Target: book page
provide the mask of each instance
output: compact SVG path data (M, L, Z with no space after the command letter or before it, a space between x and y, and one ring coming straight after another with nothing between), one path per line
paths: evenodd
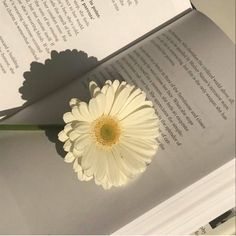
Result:
M164 160L166 168L170 168L169 161L175 163L175 168L182 168L183 162L191 163L195 162L199 165L198 158L203 158L205 164L212 168L219 162L234 157L234 139L235 83L234 78L235 66L234 44L208 19L198 12L193 11L117 56L101 65L89 73L83 78L79 79L47 98L43 99L3 122L7 124L50 124L61 123L63 112L69 109L68 104L70 98L75 97L87 101L89 97L88 86L89 81L93 80L102 85L106 79L113 79L125 80L129 83L136 85L145 91L148 97L153 103L157 114L160 120L160 126L159 151L157 155ZM215 158L214 165L209 164ZM191 158L191 162L185 158ZM190 168L196 168L191 164ZM180 175L185 174L180 171ZM165 159L166 154L169 158ZM44 108L47 113L43 112Z
M41 132L17 131L3 131L1 137L1 169L0 173L3 184L2 192L5 200L4 209L11 209L3 216L14 226L22 232L53 234L56 229L65 234L105 234L113 232L187 187L233 159L235 142L234 138L235 84L235 45L210 20L200 13L193 11L119 55L101 65L86 75L53 94L29 106L5 120L3 124L63 124L62 114L70 110L69 101L73 96L87 102L89 98L88 85L89 80L95 80L102 85L103 81L107 79L119 79L135 84L145 90L149 99L153 101L157 113L160 120L160 127L159 150L146 171L131 183L123 188L108 191L103 191L93 183L85 183L76 180L73 170L64 164L59 151L63 144L56 139L59 131L47 128L45 134ZM92 227L88 227L85 223L89 217ZM65 224L65 212L71 215ZM6 226L2 231L10 232ZM182 208L188 209L187 205Z
M179 177L183 180L186 176L184 169L190 174L199 171L208 171L217 167L222 163L226 162L234 157L235 135L235 45L209 20L200 13L193 11L150 37L125 53L114 59L100 70L88 75L89 80L102 81L112 78L120 78L143 89L146 93L148 98L153 102L157 114L160 120L160 128L159 149L154 165L163 164L162 168L168 171L170 176L172 171L178 170Z
M123 1L113 0L74 0L64 1L60 0L56 1L20 0L5 0L0 2L0 29L1 27L0 37L0 112L4 110L17 107L30 100L34 100L41 96L45 95L78 76L78 74L67 75L67 78L59 79L53 77L46 82L38 75L39 85L41 80L44 85L37 89L42 91L40 92L36 91L36 95L32 92L33 99L29 95L26 99L19 90L23 85L23 82L28 78L27 73L32 71L30 70L36 66L32 62L44 63L45 60L51 57L61 56L65 61L57 67L59 68L67 63L72 63L78 59L78 66L85 66L80 61L80 57L84 58L93 56L100 60L121 48L177 15L189 8L190 4L189 0L183 0L177 4L175 0L152 0L148 1L140 0L127 0ZM53 50L70 54L76 54L70 61L67 56L51 54ZM82 51L86 53L85 55L77 55L74 51L65 51L72 50ZM44 75L39 68L36 73ZM96 64L93 60L91 65L88 69Z

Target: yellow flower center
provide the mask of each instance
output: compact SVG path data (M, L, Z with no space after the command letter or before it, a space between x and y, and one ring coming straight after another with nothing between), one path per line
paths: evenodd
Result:
M121 129L118 121L114 118L110 116L106 116L104 115L94 121L93 124L93 133L97 142L98 143L102 145L107 147L111 147L112 145L117 143L119 140L120 135L121 133Z

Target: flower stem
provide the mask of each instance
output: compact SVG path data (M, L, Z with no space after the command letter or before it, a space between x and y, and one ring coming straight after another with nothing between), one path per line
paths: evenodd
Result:
M63 129L63 125L59 124L52 124L42 125L44 124L40 125L27 125L21 124L23 125L0 125L0 130L17 130L15 131L20 130L18 131L22 130L29 131L40 130L55 129L59 129L59 128Z

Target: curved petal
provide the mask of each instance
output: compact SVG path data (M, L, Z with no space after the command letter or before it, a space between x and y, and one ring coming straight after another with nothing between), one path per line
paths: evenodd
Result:
M106 95L106 104L104 112L104 114L109 114L110 111L114 101L114 97L115 95L114 90L112 86L111 86L109 87L108 87Z
M103 179L100 181L96 179L95 178L95 183L98 185L102 185L102 186L105 190L110 189L112 185L111 184L106 175L105 175Z
M78 105L80 102L80 100L76 98L72 98L69 103L70 107L73 108L73 107Z
M77 122L77 123L74 128L73 130L74 130L79 133L83 134L85 133L89 133L90 131L90 124L87 122Z
M94 157L96 154L95 150L96 148L95 143L91 142L86 148L81 159L81 165L84 170L91 168L95 163L95 159Z
M119 119L122 119L136 111L143 108L148 107L153 107L153 105L151 101L145 101L146 95L147 94L141 93L138 95L130 102L125 106L123 106L123 107L119 113Z
M76 119L72 114L71 112L68 112L64 114L63 117L64 122L67 123L74 121L76 121Z
M146 163L144 161L140 161L139 159L134 157L133 153L128 150L127 149L122 147L119 145L117 145L117 148L119 152L122 156L124 163L124 164L129 171L130 172L134 175L139 174L137 173L143 172L146 168Z
M78 162L78 158L76 158L73 164L73 169L75 172L82 171L82 169L79 163Z
M100 92L100 88L98 86L96 82L92 81L89 83L89 88L91 96L91 97L95 97L97 94L98 93Z
M118 166L116 160L115 162L114 157L112 153L113 152L109 152L107 158L107 174L108 180L109 180L111 185L118 186L122 185L124 182L124 175Z
M157 118L156 114L154 109L150 107L144 109L142 109L135 112L121 120L124 125L126 126L134 124L148 122L146 121L152 120Z
M114 161L118 164L117 165L122 173L127 177L127 181L128 179L132 179L134 176L132 172L131 174L129 167L128 169L124 162L120 152L117 149L117 147L115 147L112 149L112 153L114 157Z
M101 93L97 95L96 98L92 98L89 103L89 111L93 119L94 120L101 116L104 112L104 111L106 104L106 98L104 94Z
M104 112L106 105L106 96L102 93L100 93L95 99L97 107L97 111L96 118L97 118L104 114Z
M132 137L137 138L137 137L141 139L147 139L151 138L154 139L159 136L159 131L157 127L156 127L152 129L132 129L128 128L123 131L123 135L121 136L126 137Z
M75 160L75 156L72 154L74 153L68 152L65 157L64 160L66 163L70 163L74 161Z
M116 115L121 110L128 98L131 91L131 87L125 86L127 87L125 87L119 91L118 90L115 98L114 103L109 114L112 115Z
M60 131L58 135L58 139L62 142L64 142L69 138L66 134L64 130L63 130L61 131Z
M88 108L88 106L85 102L81 102L78 107L78 109L82 117L86 119L84 120L87 121L91 122L93 120Z
M129 155L135 157L133 158L140 160L138 161L150 163L153 157L156 152L158 146L153 146L149 145L146 143L135 140L130 139L126 139L125 141L120 144L121 148L125 150Z
M77 149L75 145L73 145L72 152L73 154L76 158L81 157L83 153L83 149Z
M69 152L72 145L71 140L68 139L64 144L63 147L66 152Z
M85 177L86 178L84 174L83 175L83 171L78 171L77 174L78 179L81 181L85 181Z
M114 80L112 84L114 91L115 92L116 92L118 88L120 85L120 84L119 80Z
M74 144L74 146L75 146L77 150L81 150L85 148L91 141L91 138L89 134L81 134L76 140Z
M72 123L69 123L65 125L64 130L67 135L68 133L68 132L72 130Z
M107 172L107 158L106 151L105 151L100 148L96 148L97 161L96 164L95 172L94 174L96 179L101 180L103 179Z

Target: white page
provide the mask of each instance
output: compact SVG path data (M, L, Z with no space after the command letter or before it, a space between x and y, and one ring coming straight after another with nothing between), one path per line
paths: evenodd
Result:
M3 204L3 210L10 209L3 217L3 227L2 232L7 233L22 232L29 232L33 234L55 234L59 232L63 234L109 234L113 232L155 206L163 202L172 196L233 159L235 143L234 131L235 123L234 113L235 77L235 64L234 45L211 21L198 12L192 11L148 38L107 62L87 75L84 79L80 78L61 90L27 107L5 121L5 124L49 124L62 122L62 114L70 109L68 103L73 96L83 100L88 98L87 78L103 77L113 79L114 75L119 78L114 72L110 76L106 68L118 67L121 61L128 73L123 69L118 69L123 78L131 83L135 82L146 91L150 99L154 102L156 110L182 144L175 143L161 121L162 138L159 140L162 144L152 162L141 176L123 188L115 188L108 191L103 191L91 181L87 183L78 181L70 165L65 165L58 150L62 147L62 143L57 140L58 131L51 129L45 131L49 140L40 132L23 131L19 132L8 131L2 132L0 144L1 153L0 164L0 175L3 180L2 196L6 199ZM177 119L173 117L174 122L182 129L182 136L178 135L169 120L163 113L161 107L151 95L159 96L159 92L150 93L155 87L150 85L150 81L141 72L138 65L144 69L170 103L174 103L158 80L151 76L148 66L151 62L145 65L140 59L137 64L131 64L136 70L137 75L132 74L124 58L129 59L136 52L140 53L141 47L150 53L161 66L163 70L187 100L193 111L200 117L205 129L186 107L183 102L163 76L156 70L156 74L178 100L181 106L193 121L193 125L187 123L186 116L173 104L174 109L190 130L184 131ZM170 35L171 31L180 37L182 42L177 45L183 49L183 42L191 49L209 70L207 80L222 98L219 102L215 95L200 77L198 73L194 73L200 84L204 86L213 99L224 110L227 120L219 113L189 74L184 69L184 64L191 65L180 55L180 51L175 50L176 54L185 62L181 66L173 55L169 59L150 42L154 39L163 49L165 45L159 41L157 37L163 38ZM160 96L159 101L168 112L172 116L166 103ZM222 90L217 87L215 81L208 76L214 74L216 81L221 83ZM222 106L222 100L229 106L227 111ZM189 57L196 63L193 52ZM188 203L182 206L188 211ZM13 230L7 227L10 221ZM203 71L203 67L198 66L199 70ZM146 55L141 56L147 61ZM170 50L164 49L170 55ZM187 55L190 50L184 50ZM171 58L175 66L170 63ZM223 91L228 97L223 96Z
M79 0L59 1L17 0L5 0L0 2L0 102L0 111L20 106L26 101L21 96L19 89L22 85L24 81L24 72L30 71L30 65L32 61L43 62L49 57L52 50L63 51L67 49L75 49L84 51L90 56L95 56L100 60L128 44L158 26L191 7L189 0L183 0L179 1L171 0L129 0L125 1L111 0L95 0L89 1ZM44 85L52 90L64 84L58 81L52 85Z

